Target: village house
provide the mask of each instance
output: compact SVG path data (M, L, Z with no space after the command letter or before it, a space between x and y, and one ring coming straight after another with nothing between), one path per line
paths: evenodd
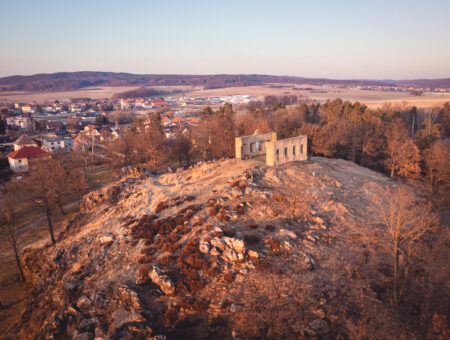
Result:
M22 107L21 109L23 113L33 113L35 112L35 108L27 104L23 106Z
M19 116L17 117L8 117L7 120L7 125L14 128L24 129L28 129L32 127L32 120L28 117Z
M21 149L19 148L28 147L38 147L38 143L29 137L25 135L21 135L13 144L14 148L14 151Z
M113 132L112 133L113 138L116 139L122 137L127 133L128 129L129 128L123 127L118 127L120 128L115 128Z
M14 172L24 172L28 171L30 163L34 160L49 156L48 153L41 149L37 147L31 146L24 146L9 154L7 156L9 163L10 169Z
M106 126L102 126L100 129L100 141L103 142L109 141L113 139L114 138L112 133L112 129L111 128Z
M100 136L100 128L99 128L94 125L88 125L84 127L84 132L87 136L97 138L101 137Z
M43 145L42 149L48 152L53 152L57 150L63 149L67 146L66 145L65 141L61 138L45 138L43 141Z
M144 107L144 103L142 99L135 99L134 106L134 107L138 108L137 107L143 108L141 107Z
M143 106L145 109L150 109L154 107L152 101L146 101Z
M170 119L167 117L165 116L161 118L161 124L164 126L166 126L170 124Z
M46 121L46 126L47 130L59 130L64 125L59 121L52 121L48 120L50 121Z

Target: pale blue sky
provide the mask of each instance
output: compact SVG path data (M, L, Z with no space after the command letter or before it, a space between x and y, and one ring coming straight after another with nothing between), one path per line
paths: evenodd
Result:
M242 1L160 0L0 0L0 76L86 70L143 73L177 73L188 74L249 73L303 76L310 77L391 79L410 78L437 78L450 77L450 0L414 0L368 1L310 0Z

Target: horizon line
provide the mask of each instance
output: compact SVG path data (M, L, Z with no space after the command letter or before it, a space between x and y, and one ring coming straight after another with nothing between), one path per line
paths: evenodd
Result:
M0 79L16 77L30 77L40 75L49 75L63 73L103 73L122 74L146 76L160 76L164 75L175 76L219 76L221 75L238 76L242 75L247 76L262 76L283 77L287 77L311 79L323 79L332 80L353 81L351 80L360 81L377 81L381 82L400 81L423 80L433 80L450 79L450 75L438 78L427 78L423 77L419 78L403 78L399 79L391 78L385 78L381 79L377 78L335 78L324 76L305 76L281 74L250 73L179 73L137 73L120 71L81 70L77 71L66 71L44 72L29 74L17 74L2 76L0 76Z

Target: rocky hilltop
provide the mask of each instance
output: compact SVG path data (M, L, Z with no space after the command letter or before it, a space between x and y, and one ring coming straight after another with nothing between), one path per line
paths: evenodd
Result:
M8 338L33 339L169 339L324 338L354 338L365 329L376 328L387 338L394 338L400 329L407 339L412 332L402 315L381 300L387 289L388 272L377 262L365 236L370 233L369 215L371 202L383 187L392 185L387 177L346 161L314 157L309 161L270 168L258 159L243 161L233 159L197 164L188 169L153 177L144 175L127 178L86 196L82 204L82 213L67 222L56 246L31 249L25 255L24 261L27 277L32 280L33 288L27 309L17 324L12 326L4 336Z

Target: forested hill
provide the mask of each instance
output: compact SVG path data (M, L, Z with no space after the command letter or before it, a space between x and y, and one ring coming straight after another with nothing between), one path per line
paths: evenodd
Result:
M406 84L411 86L442 87L450 87L450 79L394 81L360 80L338 80L322 78L310 78L286 76L256 75L190 75L162 74L144 75L125 73L101 72L85 72L66 72L47 74L39 74L28 76L12 76L0 78L0 92L13 91L57 91L74 90L91 86L164 86L187 85L202 86L207 89L212 88L259 85L269 83L285 83L319 85L325 84L346 85L360 85L364 86L377 85L393 86Z

